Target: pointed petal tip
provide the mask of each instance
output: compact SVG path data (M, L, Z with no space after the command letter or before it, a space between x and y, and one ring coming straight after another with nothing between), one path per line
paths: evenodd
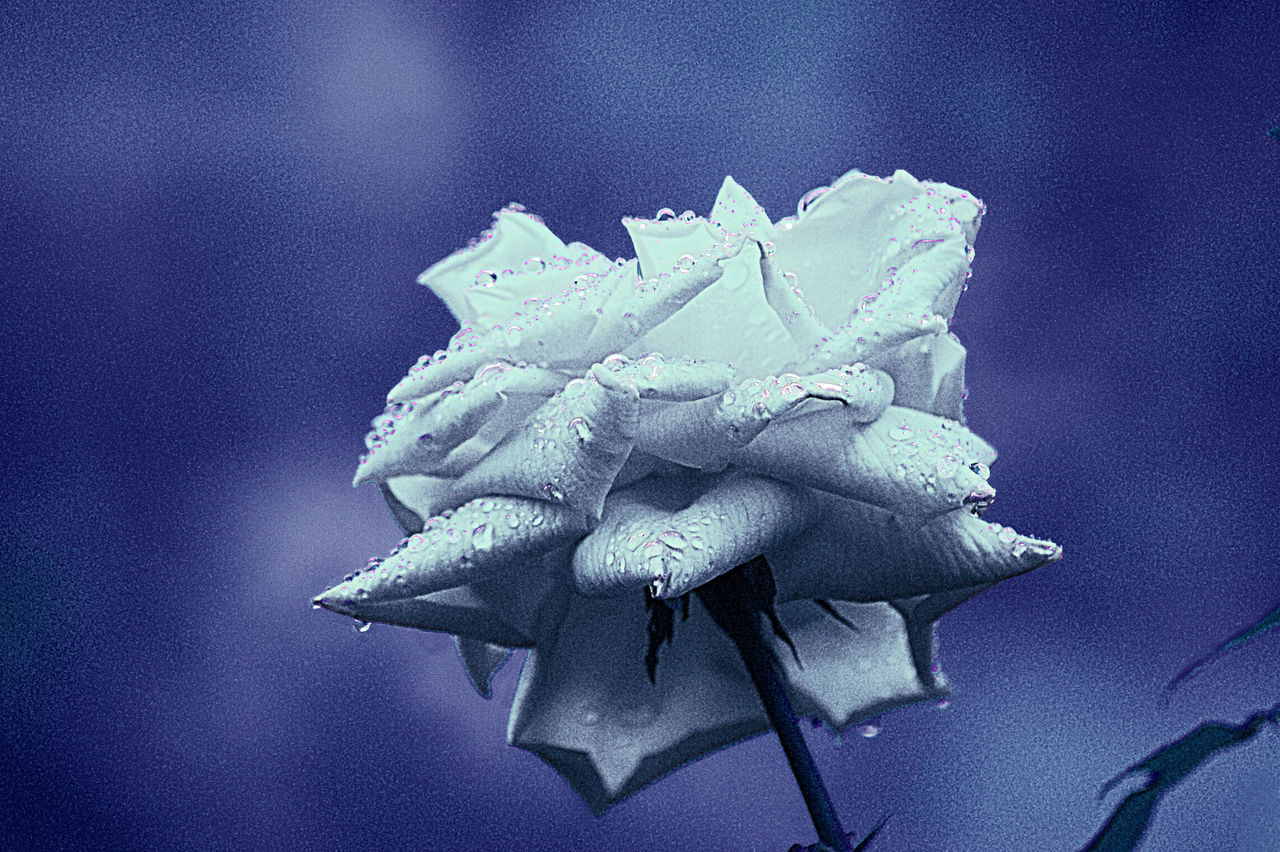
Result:
M342 615L352 615L353 613L348 601L335 594L343 583L315 596L312 601L312 609L324 609Z

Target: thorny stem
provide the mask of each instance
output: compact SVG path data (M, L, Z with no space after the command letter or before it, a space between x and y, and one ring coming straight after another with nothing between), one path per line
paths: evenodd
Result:
M746 666L772 725L778 736L804 798L821 843L835 852L853 852L813 758L804 740L772 652L765 642L760 629L761 614L772 614L774 591L771 573L763 557L756 558L700 587L696 593L717 624L735 644Z

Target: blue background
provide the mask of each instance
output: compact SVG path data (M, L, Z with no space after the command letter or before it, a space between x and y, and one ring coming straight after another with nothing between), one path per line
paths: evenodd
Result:
M941 660L956 690L949 708L911 707L888 716L877 738L809 736L846 826L862 831L893 813L876 849L1079 849L1110 810L1094 798L1100 782L1205 717L1238 720L1280 698L1275 639L1264 639L1197 676L1165 704L1160 689L1188 661L1280 603L1277 551L1280 142L1280 33L1266 4L1134 3L457 4L323 0L303 3L17 4L0 34L0 157L4 446L0 845L10 847L780 850L815 837L775 738L763 736L705 758L595 818L553 770L503 740L518 664L501 670L492 702L474 694L446 636L380 626L358 635L347 620L310 610L310 597L401 537L375 490L347 487L367 424L407 366L445 343L454 323L415 275L480 232L500 205L520 201L558 233L613 256L633 254L618 219L669 207L706 213L725 174L732 174L778 220L808 191L852 168L886 176L898 168L971 190L990 206L954 327L969 350L969 424L1001 450L992 519L1065 544L1066 559L972 600L940 622ZM1188 779L1159 809L1148 849L1273 849L1280 834L1280 744L1269 732Z

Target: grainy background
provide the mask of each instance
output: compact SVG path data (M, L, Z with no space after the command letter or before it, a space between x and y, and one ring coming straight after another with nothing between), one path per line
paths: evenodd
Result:
M310 597L400 538L376 491L347 487L366 426L403 370L452 334L452 319L414 276L486 228L492 210L519 200L559 234L614 256L632 254L618 218L670 208L707 212L724 175L733 174L777 220L802 196L851 168L947 181L988 202L970 288L953 324L969 350L969 424L1001 450L992 519L1065 544L1066 560L973 600L941 622L942 662L957 690L950 708L912 707L890 715L876 739L809 737L849 829L894 814L876 849L1063 850L1079 848L1107 815L1097 785L1127 764L1209 716L1237 721L1280 698L1274 638L1216 665L1163 705L1160 688L1186 661L1280 603L1276 564L1279 184L1280 34L1264 4L1158 3L470 4L318 1L26 4L6 12L0 47L0 165L4 453L0 833L5 848L778 850L815 837L774 737L761 737L703 759L595 818L553 770L503 740L518 664L500 671L491 703L472 692L445 636L377 626L367 634L309 606ZM1190 779L1159 810L1149 850L1269 849L1280 834L1280 743L1269 732Z

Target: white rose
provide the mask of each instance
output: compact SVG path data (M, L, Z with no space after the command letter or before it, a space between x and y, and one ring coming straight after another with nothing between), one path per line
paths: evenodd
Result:
M948 694L934 661L933 624L938 615L991 584L1061 558L1061 548L979 519L995 495L986 478L996 453L962 424L964 347L946 329L965 284L983 205L967 193L900 172L885 180L854 172L804 197L797 215L773 224L747 192L727 177L708 218L663 211L653 220L626 219L639 260L611 262L581 243L563 244L538 218L513 205L497 213L492 231L422 274L462 325L447 350L420 361L390 393L388 409L375 420L355 482L376 481L408 536L392 552L316 598L316 604L352 617L453 633L468 673L482 694L511 647L530 648L510 718L508 740L556 766L597 812L681 764L770 726L732 645L689 591L762 554L772 569L778 617L796 652L779 644L777 656L795 709L839 729L907 703ZM685 611L651 681L646 592Z

